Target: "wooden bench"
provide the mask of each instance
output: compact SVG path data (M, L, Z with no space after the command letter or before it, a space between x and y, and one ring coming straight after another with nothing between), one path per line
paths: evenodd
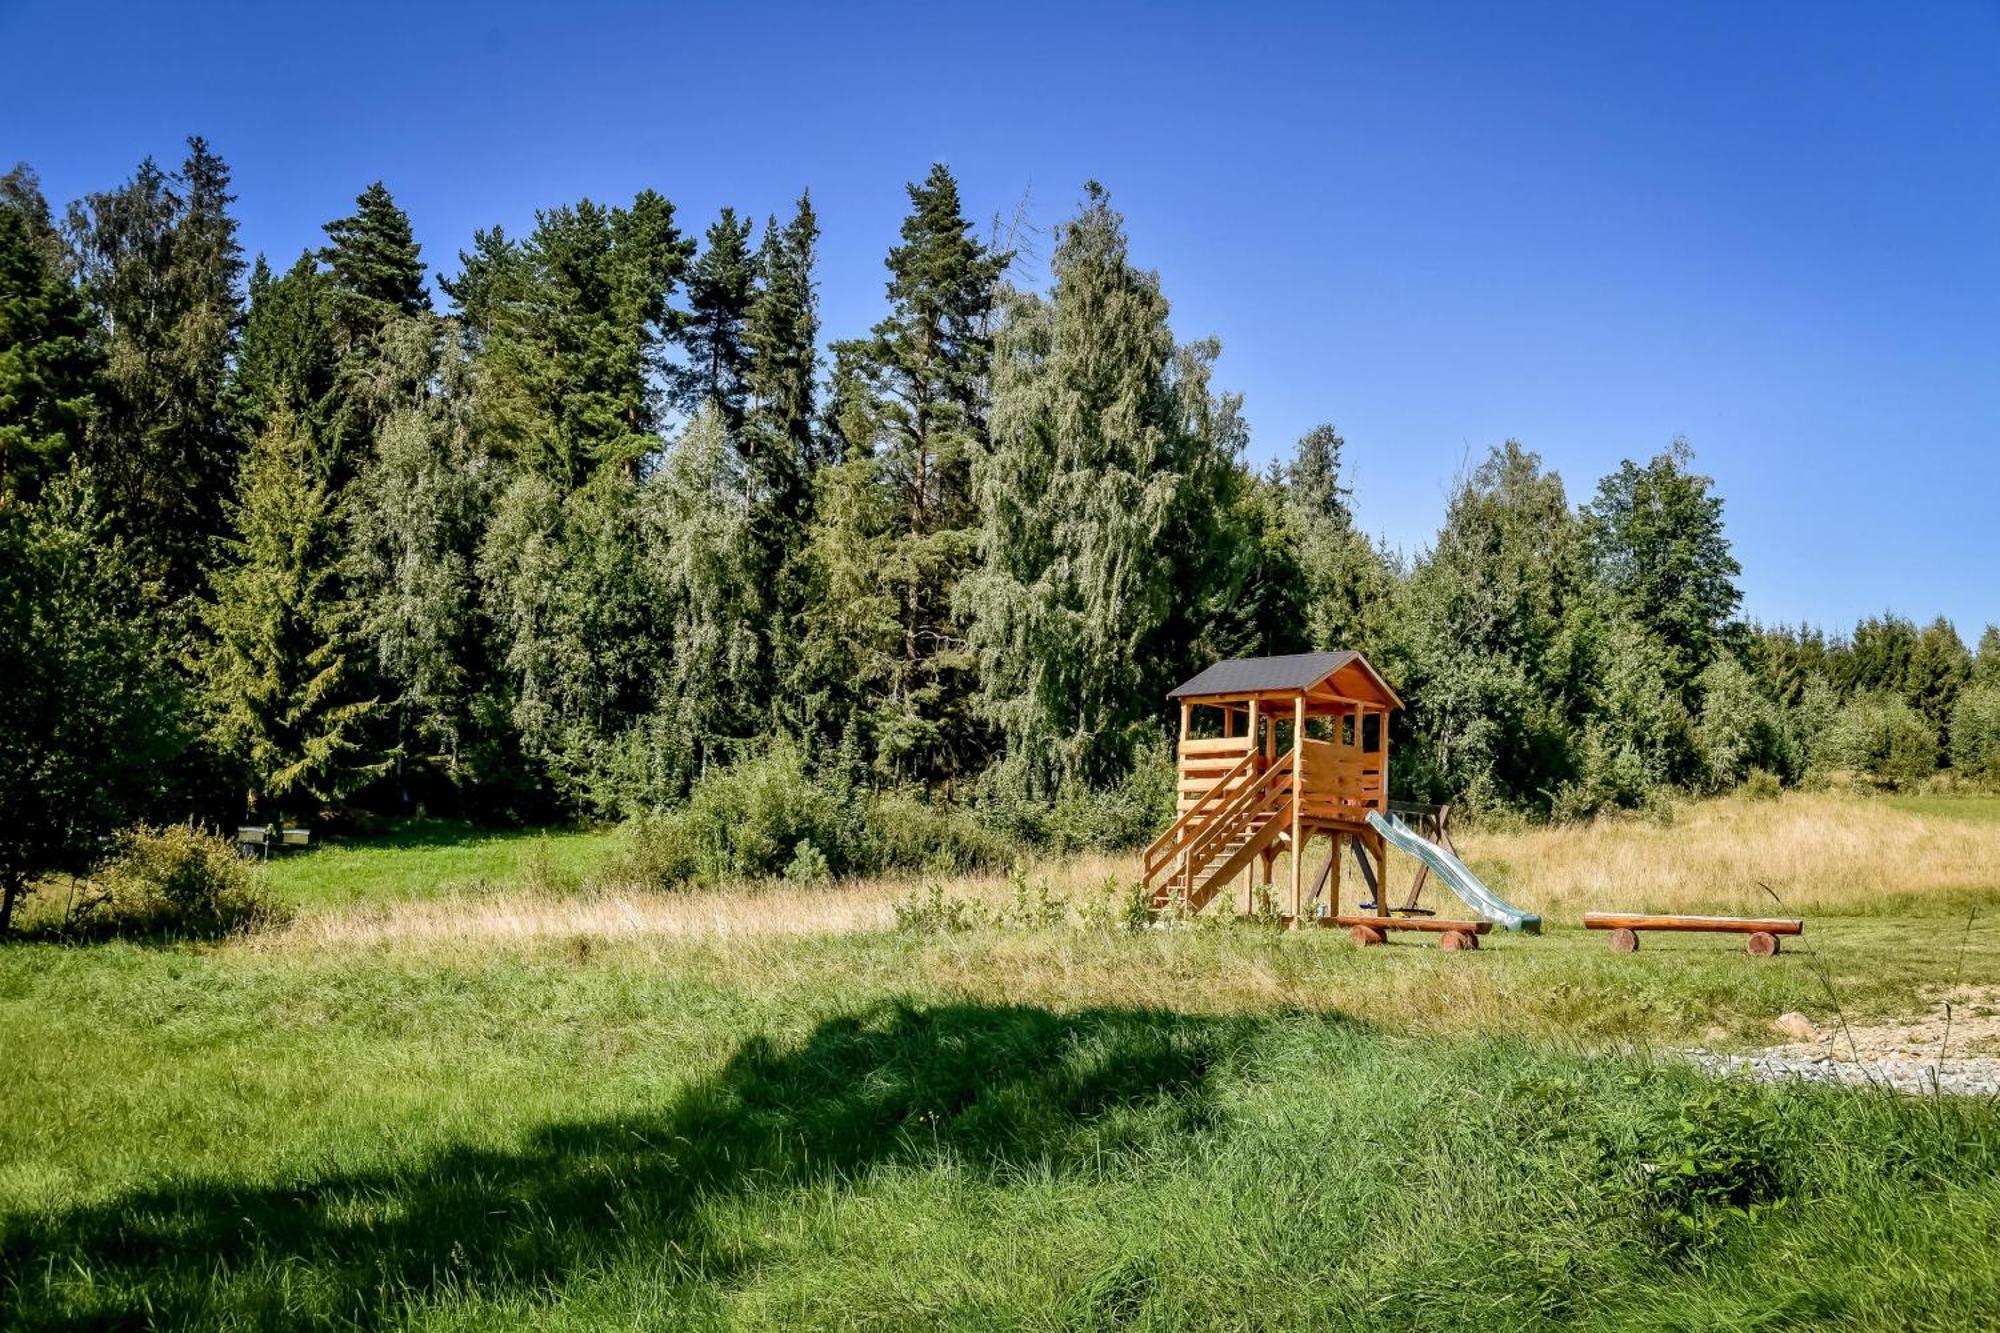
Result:
M1320 924L1348 927L1355 942L1364 946L1385 943L1387 931L1406 930L1439 934L1440 947L1449 950L1473 950L1479 948L1479 936L1490 932L1492 923L1485 921L1452 920L1433 917L1394 917L1375 915L1338 915L1320 919Z
M1752 956L1771 956L1779 953L1779 937L1802 935L1804 922L1800 919L1755 918L1689 915L1649 915L1590 912L1583 917L1586 929L1611 931L1610 948L1616 953L1631 954L1639 949L1639 932L1647 930L1744 934L1748 936L1745 950Z
M240 826L235 837L238 856L247 859L267 859L274 845L281 848L303 848L310 845L310 830L305 828L281 828L277 826Z

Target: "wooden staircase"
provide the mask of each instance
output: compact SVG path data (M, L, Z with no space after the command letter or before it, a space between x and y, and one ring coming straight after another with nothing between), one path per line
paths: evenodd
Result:
M1258 754L1248 753L1180 816L1144 853L1143 876L1153 911L1175 908L1196 913L1260 855L1288 844L1293 806L1293 757L1289 751L1260 770Z

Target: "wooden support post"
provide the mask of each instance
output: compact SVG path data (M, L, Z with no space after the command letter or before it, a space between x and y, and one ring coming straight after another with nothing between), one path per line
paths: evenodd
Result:
M1386 839L1371 830L1370 840L1376 863L1376 879L1375 898L1377 915L1387 917L1390 913L1387 890L1387 846Z
M1331 832L1329 836L1329 883L1328 888L1329 916L1339 916L1341 908L1341 869L1340 858L1343 851L1343 835L1338 832Z
M1290 842L1291 846L1289 895L1291 914L1295 920L1300 912L1303 883L1302 811L1304 803L1303 741L1305 732L1305 698L1302 692L1294 700L1294 725L1292 749Z

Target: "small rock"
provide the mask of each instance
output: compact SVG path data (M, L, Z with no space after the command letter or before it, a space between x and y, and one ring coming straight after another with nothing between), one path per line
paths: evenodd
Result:
M1772 1021L1771 1028L1797 1042L1806 1042L1814 1040L1818 1036L1816 1026L1802 1013L1792 1010Z

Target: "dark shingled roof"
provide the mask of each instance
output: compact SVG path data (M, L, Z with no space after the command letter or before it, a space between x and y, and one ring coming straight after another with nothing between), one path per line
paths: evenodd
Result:
M1171 691L1169 699L1309 689L1360 657L1353 650L1219 661Z

